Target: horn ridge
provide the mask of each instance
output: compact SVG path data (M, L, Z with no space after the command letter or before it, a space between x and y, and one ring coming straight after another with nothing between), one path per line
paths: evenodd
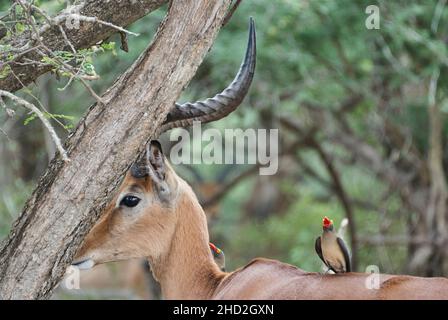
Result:
M210 122L223 118L235 110L243 100L247 93L251 84L254 75L256 62L256 37L254 19L251 16L249 26L249 36L245 56L237 74L231 84L220 93L216 94L214 97L192 103L188 102L182 104L176 103L167 116L159 131L161 133L173 128L180 127L184 127L192 125L193 121Z

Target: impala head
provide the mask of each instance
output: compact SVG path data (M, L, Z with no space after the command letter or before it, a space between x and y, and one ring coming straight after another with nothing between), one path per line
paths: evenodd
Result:
M159 142L153 140L147 146L145 156L134 164L127 173L116 195L106 208L100 219L87 236L73 263L81 268L89 268L96 264L107 262L136 258L148 257L152 260L161 259L169 251L175 229L181 215L199 205L195 196L188 184L178 176L170 166L164 156ZM254 74L256 51L254 23L251 18L248 44L244 60L233 82L223 91L212 98L193 103L176 104L169 113L161 129L162 132L172 128L189 126L194 121L208 122L220 119L232 112L241 103L249 88Z
M178 201L182 196L189 195L188 187L183 180L179 178L166 161L158 141L151 141L147 148L145 159L139 163L134 164L127 174L116 196L108 206L98 222L87 236L75 260L80 268L87 268L100 263L144 257L158 258L161 254L169 250L170 240L174 231L178 216Z

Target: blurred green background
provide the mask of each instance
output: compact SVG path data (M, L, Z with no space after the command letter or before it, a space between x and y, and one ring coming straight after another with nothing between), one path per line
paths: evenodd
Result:
M179 101L192 101L210 96L223 89L232 79L244 54L249 16L255 17L257 32L257 69L250 93L238 110L225 119L206 126L217 128L279 128L281 155L278 174L271 176L259 176L257 171L238 177L252 166L198 165L176 167L177 172L193 185L201 200L206 199L227 182L237 179L216 204L207 208L211 241L225 251L228 270L232 270L259 256L282 260L309 271L322 271L322 265L314 250L314 240L321 232L321 220L324 215L331 217L338 228L348 213L339 189L320 150L326 155L331 167L335 170L356 226L356 247L357 271L363 272L368 265L378 265L381 272L447 276L446 252L438 249L422 264L412 264L419 247L411 239L429 236L431 226L418 234L424 212L412 207L412 197L426 197L432 188L429 159L431 123L428 117L428 89L433 75L438 74L436 96L438 117L442 122L441 144L445 149L447 132L445 116L448 111L446 94L448 15L444 1L427 1L243 0L230 21L220 32L209 54ZM4 238L46 167L54 148L39 120L25 121L30 115L18 108L14 118L0 111L0 176L0 238ZM103 93L121 73L127 69L150 42L166 12L165 6L129 26L130 30L141 34L137 37L129 36L129 54L120 50L118 35L108 39L116 45L111 49L93 56L92 63L100 79L90 83L97 93ZM52 113L65 116L59 119L68 129L54 123L60 136L66 136L94 100L81 84L76 82L61 92L67 80L45 75L30 87L31 91ZM377 153L382 168L360 155L365 149L348 146L338 140L340 131L354 137ZM376 4L380 10L380 30L370 30L365 27L367 5ZM40 6L55 14L65 6L64 1L39 1ZM390 183L389 167L407 178L398 184ZM343 236L352 246L349 227ZM1 2L0 10L6 10L10 3ZM446 159L444 151L442 162L445 169ZM171 146L164 137L166 149ZM22 96L31 98L25 91Z

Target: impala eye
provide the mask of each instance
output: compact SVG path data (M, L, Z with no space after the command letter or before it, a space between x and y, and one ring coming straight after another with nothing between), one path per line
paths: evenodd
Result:
M137 197L133 196L125 196L122 200L121 199L120 206L123 205L127 207L134 207L139 203L141 199Z

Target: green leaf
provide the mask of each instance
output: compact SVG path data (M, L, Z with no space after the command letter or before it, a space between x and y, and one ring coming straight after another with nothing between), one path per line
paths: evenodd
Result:
M51 119L58 119L67 120L71 122L75 121L75 117L62 114L54 114L46 112L45 111L44 115L46 118ZM34 113L28 117L24 120L24 125L28 125L29 123L37 118L37 115ZM63 124L63 127L66 129L71 129L73 126L72 122L68 124Z
M9 74L11 72L11 68L10 68L9 64L0 69L0 79L6 78Z
M33 114L28 117L24 120L24 124L25 126L29 124L32 121L37 118L37 115L33 113Z
M23 9L20 5L16 5L14 9L15 9L15 13L18 17L19 16L23 13Z
M110 43L103 43L101 44L101 48L102 48L107 51L108 50L110 51L115 49L115 44L117 43L113 42L108 42Z
M56 118L68 120L70 121L74 121L75 119L75 117L62 114L47 114L52 118Z
M20 23L16 23L15 26L16 31L20 34L24 32L26 30L26 26L24 24Z
M82 67L84 72L89 75L94 75L96 74L95 69L92 63L84 63Z

